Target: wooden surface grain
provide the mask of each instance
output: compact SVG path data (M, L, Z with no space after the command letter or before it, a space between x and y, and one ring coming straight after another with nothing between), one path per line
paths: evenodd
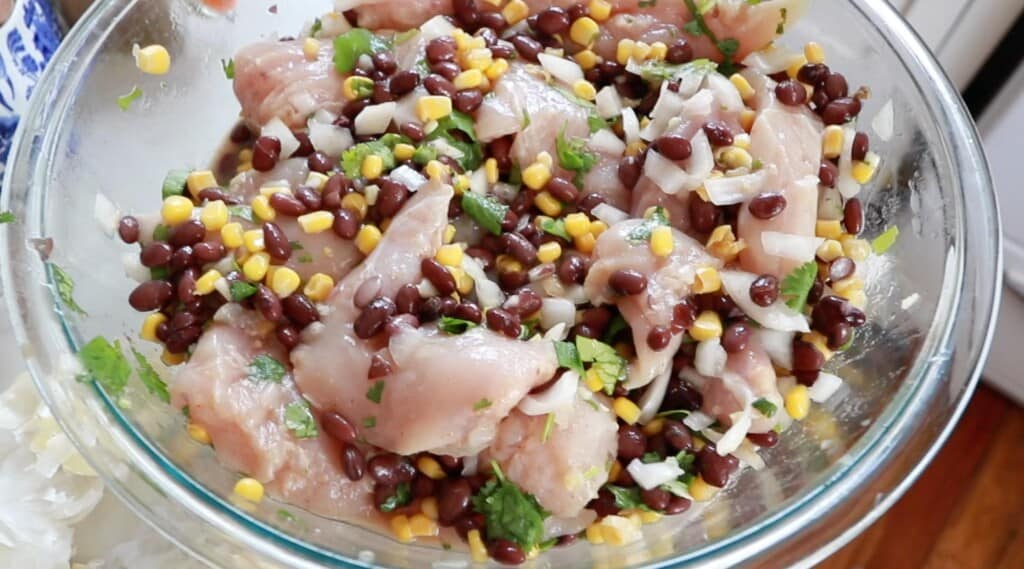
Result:
M982 386L978 390L956 430L938 456L906 495L884 516L857 539L818 566L825 569L1024 569L1024 410L989 388Z

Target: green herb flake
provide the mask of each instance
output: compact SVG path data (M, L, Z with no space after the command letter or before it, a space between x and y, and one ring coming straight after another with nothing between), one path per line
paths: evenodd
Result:
M300 263L310 263L313 261L313 257L308 253L304 253L298 257L297 260Z
M787 22L788 16L788 12L787 8L780 8L780 20L776 28L776 35L783 35L785 32L785 27Z
M620 510L635 509L650 510L643 502L640 487L635 487L627 488L609 484L604 487L614 496L615 504Z
M383 380L378 380L369 389L366 394L367 399L377 404L380 404L382 400L383 394L386 384Z
M291 523L296 523L299 521L297 517L289 511L285 509L278 509L276 513L277 518L284 522Z
M483 149L476 135L473 117L467 114L458 111L454 111L438 121L438 125L427 137L427 141L442 139L462 153L462 157L457 160L461 167L466 171L476 170L483 162L484 158Z
M380 511L387 513L391 512L410 503L412 499L411 487L408 483L402 482L395 488L395 493L387 498L380 507Z
M78 351L78 357L87 372L82 379L87 380L91 379L103 387L109 396L117 396L122 392L127 383L132 371L130 364L122 352L120 342L116 341L112 344L102 336L97 336Z
M284 412L284 424L293 434L297 438L301 439L310 438L314 438L318 436L318 430L308 402L304 400L291 403L287 406Z
M473 407L473 411L480 411L484 409L488 408L493 404L490 400L486 398L482 398L482 399L475 403Z
M412 29L396 34L393 39L395 45L401 45L418 36L421 32L417 29Z
M772 418L777 411L777 406L766 399L761 398L753 402L752 406L767 418Z
M610 345L614 343L614 341L618 335L629 327L627 323L620 313L616 312L613 317L608 327L607 331L602 339L603 342Z
M544 530L543 523L548 514L540 505L534 496L524 492L505 478L496 462L491 462L496 478L487 482L473 499L474 509L484 516L489 540L504 539L517 543L525 551L530 551L542 541Z
M602 130L609 127L608 121L595 114L588 114L587 118L589 131L592 134Z
M808 295L815 282L818 272L817 262L810 261L805 264L795 269L784 278L780 290L783 296L787 297L786 303L791 309L801 312L806 304Z
M190 171L181 169L172 169L166 173L162 186L162 196L165 200L168 197L182 195L186 192L187 180Z
M64 306L76 313L83 316L88 315L74 299L75 283L69 274L58 265L54 263L49 263L51 273L56 285L58 295Z
M636 72L645 80L649 82L659 82L686 76L690 74L698 74L702 77L717 70L717 64L703 57L684 64L670 64L663 61L649 60L638 64Z
M228 211L231 216L240 218L245 221L252 223L254 220L252 209L250 206L238 205L228 206Z
M561 218L555 219L545 217L540 220L539 226L544 232L558 237L568 241L572 241L572 239L566 231L564 219Z
M190 419L190 407L186 404L181 410L182 415L187 419Z
M614 348L602 342L582 336L576 336L576 347L582 362L591 364L591 368L602 382L606 394L611 395L614 391L616 383L625 379L627 370L626 360L620 356Z
M241 302L248 298L253 296L258 290L258 286L248 282L242 281L232 281L229 287L231 297L234 302Z
M2 211L0 214L0 224L4 224L15 223L16 219L15 215L9 211Z
M323 26L321 18L315 18L310 31L310 36L313 37L322 30L322 26Z
M355 145L344 152L341 159L341 164L346 176L350 178L357 178L361 177L361 170L362 164L366 157L372 155L378 156L383 160L384 170L389 170L395 167L396 163L393 152L386 143L376 140Z
M641 458L641 462L646 464L662 462L662 457L656 452L645 452Z
M362 423L365 428L372 428L376 427L377 422L375 416L369 416L364 419Z
M556 138L556 148L559 161L562 167L576 173L576 186L582 186L582 177L592 169L598 160L597 154L587 150L585 141L581 139L567 140L563 129Z
M632 229L627 235L627 239L634 244L649 242L652 232L656 227L669 225L668 216L666 211L662 206L657 206L644 220L644 221Z
M462 196L461 205L465 212L484 229L495 235L502 235L501 226L509 210L509 206L501 203L489 196L483 196L467 190Z
M642 8L646 8L655 7L657 4L658 0L640 0L638 3L638 7Z
M559 367L567 368L575 371L582 376L584 373L584 368L579 351L574 343L562 341L554 341L554 347Z
M677 497L682 497L686 498L689 497L688 489L688 485L680 480L673 480L658 486L662 489Z
M555 423L555 413L548 413L546 417L544 427L542 433L541 439L542 443L546 443L549 439L554 427Z
M123 111L127 111L135 100L141 97L143 93L141 89L137 86L133 86L132 90L128 93L117 98L117 106Z
M249 378L256 381L263 381L279 383L287 373L286 368L278 360L267 354L260 354L251 361L248 368Z
M347 74L354 70L359 60L362 55L371 55L389 48L388 42L379 38L368 30L361 28L356 28L338 36L334 40L335 53L334 58L334 65L339 74Z
M169 227L163 224L158 224L154 229L152 236L153 241L165 241L169 239L171 231Z
M222 69L224 74L227 79L232 80L235 78L235 64L233 58L230 58L226 60L222 59L221 61Z
M438 329L447 334L454 335L459 335L479 325L471 321L447 316L441 318L437 325Z
M148 392L156 396L165 403L169 403L170 397L167 384L163 381L143 354L133 347L130 347L137 364L137 372L140 380Z
M900 233L897 226L892 226L887 230L872 241L872 248L875 254L880 255L885 253L895 244Z
M427 145L422 145L417 147L413 155L412 159L414 163L420 166L424 166L432 160L436 159L438 155L437 151L433 146Z

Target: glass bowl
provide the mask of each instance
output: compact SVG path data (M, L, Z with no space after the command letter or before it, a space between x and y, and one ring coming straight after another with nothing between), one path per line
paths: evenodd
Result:
M237 475L219 466L210 450L186 439L181 414L148 395L136 381L115 401L94 385L76 382L72 354L92 336L135 337L140 318L125 302L133 284L124 277L120 255L130 251L101 232L91 213L100 191L126 212L154 211L163 175L168 169L206 164L239 111L220 62L258 36L293 33L315 15L329 9L329 0L277 3L249 0L229 18L180 0L106 0L97 4L71 33L44 76L22 125L4 183L3 208L15 211L20 223L2 226L3 284L20 349L47 404L106 484L145 521L200 558L220 567L460 567L469 561L465 553L424 545L401 545L386 536L266 500L256 508L231 502L231 487ZM834 365L851 390L844 398L815 412L765 455L767 469L747 472L704 511L645 527L644 541L620 548L577 544L555 549L530 562L536 567L809 566L841 546L883 513L914 480L950 433L970 396L987 349L1000 288L1001 253L997 207L976 132L956 92L918 38L885 0L817 1L784 40L797 47L812 38L824 45L831 64L845 72L852 85L870 84L872 95L862 116L867 123L890 100L895 108L895 136L887 143L874 136L874 148L885 159L880 174L863 195L869 238L896 224L903 232L890 254L869 266L870 327ZM53 274L38 252L41 237L52 239L51 259L76 281L75 298L89 316L60 312ZM161 43L173 53L173 70L164 77L141 76L132 64L131 45ZM128 111L121 111L115 101L137 85L144 93Z

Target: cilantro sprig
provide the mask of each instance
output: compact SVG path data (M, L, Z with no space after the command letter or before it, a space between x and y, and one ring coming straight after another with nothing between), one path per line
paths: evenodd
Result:
M523 491L506 479L497 463L491 462L495 478L487 482L473 499L474 509L485 517L488 539L504 539L515 542L522 547L524 551L530 551L542 541L544 532L543 523L548 514L540 505L534 496Z
M130 347L137 364L137 370L140 381L149 392L157 397L166 404L170 401L169 389L167 385L154 369L145 356L134 347Z
M268 354L260 354L251 361L248 368L249 378L258 381L264 381L277 383L281 381L287 372L285 366L280 362Z
M601 381L606 394L611 395L617 383L626 379L627 371L626 360L611 346L600 341L582 336L577 336L575 345L581 361L590 364L590 368Z
M462 153L462 157L457 159L461 167L467 171L475 170L483 163L484 155L482 146L479 142L475 131L474 120L470 115L458 111L454 111L438 121L438 126L425 138L428 142L433 140L442 139Z
M816 261L809 261L809 262L796 268L784 278L780 290L782 295L787 298L786 303L792 309L798 311L802 311L806 304L808 295L814 284L817 276L818 269Z
M463 195L461 202L462 208L466 213L484 229L495 235L502 235L501 226L509 210L509 206L501 203L489 196L483 196L467 190Z
M567 170L575 172L574 182L578 187L582 186L583 178L596 164L598 160L597 154L588 150L585 141L580 139L566 139L564 128L556 137L556 149L560 165Z
M375 155L381 158L383 163L383 170L388 171L395 167L396 163L392 150L386 143L381 140L376 140L357 144L342 153L341 164L346 176L350 178L357 178L361 177L361 170L362 164L366 157L371 155Z
M86 372L79 380L84 381L92 380L101 385L110 396L117 396L124 390L132 371L129 363L122 352L120 341L110 342L102 336L97 336L79 350L78 357Z
M54 263L48 263L56 286L58 295L64 306L78 314L84 316L89 316L74 298L75 283L71 276L63 269L58 265Z
M694 0L683 0L693 19L682 27L687 34L697 37L707 36L723 56L722 74L729 75L734 71L734 63L733 59L739 47L738 40L731 38L719 39L706 23L704 15L714 7L715 1L711 0L701 0L699 7Z
M286 427L292 432L295 437L300 439L309 438L314 438L318 436L318 430L308 402L303 400L290 403L286 408L284 414L284 422Z
M632 229L627 235L627 239L634 244L649 241L652 233L656 227L669 225L668 215L665 209L658 205L644 220L643 222Z
M359 60L362 55L369 55L390 49L390 43L367 30L362 28L356 28L338 36L334 40L335 53L334 58L334 65L339 74L347 74L354 70Z

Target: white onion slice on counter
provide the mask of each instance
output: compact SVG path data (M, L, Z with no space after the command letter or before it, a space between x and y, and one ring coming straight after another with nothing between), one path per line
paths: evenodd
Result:
M355 131L357 135L377 135L386 132L394 116L397 106L395 102L386 102L378 104L366 106L356 117L354 123Z
M574 401L579 383L579 374L572 370L566 370L554 384L541 393L528 395L521 400L518 406L519 411L530 416L544 415L555 412L571 405Z
M887 142L891 140L894 134L894 103L890 98L883 106L872 121L871 125L873 130L883 142Z
M625 152L626 148L626 144L609 129L601 129L594 133L590 138L587 144L591 149L600 153L612 156L617 158L622 156Z
M696 411L691 413L683 419L683 423L693 431L701 431L707 428L716 421L714 418L700 411Z
M730 271L720 271L722 284L726 291L740 309L759 324L767 328L784 332L808 332L810 329L805 316L789 307L781 299L766 307L758 306L750 297L750 286L758 277L750 272Z
M572 86L578 81L584 79L584 73L580 66L573 60L548 54L543 52L538 55L538 61L543 68L555 78L567 85Z
M622 126L627 144L639 141L640 137L640 129L639 120L634 110L629 107L622 108Z
M767 47L751 53L742 60L742 64L747 67L755 70L765 75L771 75L786 70L791 66L802 58L803 54L786 47L772 44Z
M391 172L388 176L394 181L402 184L407 187L410 192L415 192L428 182L427 178L407 165L403 164Z
M670 456L665 461L652 463L645 463L637 459L633 459L627 467L627 471L638 485L645 490L649 490L672 481L685 473L679 466L675 456Z
M355 143L351 133L348 129L339 127L330 123L314 122L309 122L309 135L310 141L315 149L331 157L338 157Z
M720 206L731 205L741 203L757 195L763 188L770 172L768 168L774 168L773 165L755 172L738 176L705 179L704 186L710 200L714 204Z
M848 126L843 129L844 135L844 142L838 165L838 176L836 186L842 196L847 199L854 197L860 192L861 188L860 184L853 177L853 164L852 151L856 132L854 128Z
M824 372L820 372L817 379L812 386L808 388L808 394L811 400L817 403L823 403L833 396L843 385L843 380L836 375Z
M824 242L823 238L771 231L764 231L761 235L761 242L766 254L785 258L804 263L814 260L818 248Z
M478 260L469 255L463 255L461 264L463 269L474 280L474 288L477 298L483 309L493 308L500 305L504 302L505 297L499 285L489 279L484 271L482 266Z
M629 219L629 214L626 212L606 203L601 203L593 208L592 213L596 218L605 223L610 227L625 220Z
M672 371L671 368L660 374L649 384L638 402L641 412L638 421L641 424L647 424L654 418L663 402L671 376Z
M763 327L755 330L755 336L772 362L784 369L792 369L793 365L792 344L796 332L775 330L767 327Z
M609 85L604 87L598 92L595 100L598 116L607 120L619 116L622 110L622 101L617 91L613 86Z
M566 299L560 298L544 298L539 312L540 324L543 329L548 330L552 329L558 324L563 324L568 327L574 326L575 320L575 315L576 309L574 303Z
M725 369L728 357L728 355L718 338L704 340L698 344L694 358L694 366L698 372L702 375L710 377L720 377Z
M96 194L94 205L94 218L105 235L109 238L113 238L117 231L120 223L121 214L118 208L104 193L100 192Z
M290 157L301 145L288 126L280 119L275 117L262 127L261 132L261 136L271 136L279 139L281 146L281 151L280 155L283 157Z

